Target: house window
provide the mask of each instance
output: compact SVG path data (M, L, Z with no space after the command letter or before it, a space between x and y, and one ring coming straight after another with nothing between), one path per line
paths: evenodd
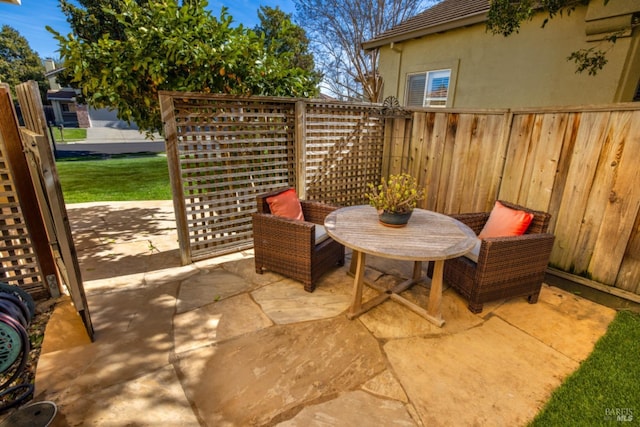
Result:
M451 69L444 70L430 71L423 73L408 75L407 87L406 106L413 106L436 107L445 107L447 104Z

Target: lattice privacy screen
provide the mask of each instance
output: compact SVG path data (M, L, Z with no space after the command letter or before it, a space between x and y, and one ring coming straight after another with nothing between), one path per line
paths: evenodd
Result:
M13 285L19 286L37 299L42 295L48 295L47 288L43 281L38 262L32 243L30 234L24 219L13 182L13 178L8 166L3 147L0 146L0 183L2 187L0 191L0 255L1 263L0 270L1 274L0 281ZM37 205L32 208L37 209Z
M379 182L380 178L384 140L384 122L377 110L370 105L307 103L305 114L305 182L307 199L321 201L340 206L349 206L366 203L364 197L367 182Z
M317 102L290 98L242 98L218 95L172 92L161 92L160 98L176 211L176 216L183 263L249 248L253 246L251 214L256 211L255 195L286 186L295 187L304 198L343 206L362 203L367 182L377 181L380 177L384 130L383 121L376 113L380 110L371 105Z

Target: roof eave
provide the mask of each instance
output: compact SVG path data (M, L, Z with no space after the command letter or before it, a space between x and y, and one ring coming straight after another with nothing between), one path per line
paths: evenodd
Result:
M363 50L367 51L375 49L391 43L398 43L432 34L438 33L484 22L487 20L487 11L477 13L465 16L461 18L439 24L400 34L393 36L377 39L367 42L362 43Z

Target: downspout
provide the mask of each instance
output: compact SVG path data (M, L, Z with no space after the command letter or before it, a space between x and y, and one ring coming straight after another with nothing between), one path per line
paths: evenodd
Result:
M397 100L403 99L402 100L404 104L404 96L400 98L401 80L401 75L400 75L402 67L402 58L403 60L402 51L402 45L396 44L395 42L391 42L389 46L392 52L396 52L399 56L397 63L396 78L396 88L395 90Z

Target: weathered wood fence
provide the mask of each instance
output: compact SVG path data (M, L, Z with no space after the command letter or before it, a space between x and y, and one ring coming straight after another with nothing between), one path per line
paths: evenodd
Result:
M447 214L490 210L497 197L553 214L551 230L557 235L550 266L584 277L631 295L640 294L640 105L632 104L570 109L468 111L421 109L391 116L379 106L281 98L247 98L174 92L160 94L183 263L252 246L250 213L255 210L255 194L285 185L295 186L301 197L345 206L365 203L366 184L392 173L407 172L415 176L428 192L420 207Z
M553 214L551 231L557 236L550 264L554 268L590 279L609 286L640 295L640 106L636 103L595 108L506 111L502 112L417 111L402 123L394 123L392 134L388 140L390 156L385 158L384 174L403 171L418 177L429 194L422 207L447 214L489 210L497 197Z

